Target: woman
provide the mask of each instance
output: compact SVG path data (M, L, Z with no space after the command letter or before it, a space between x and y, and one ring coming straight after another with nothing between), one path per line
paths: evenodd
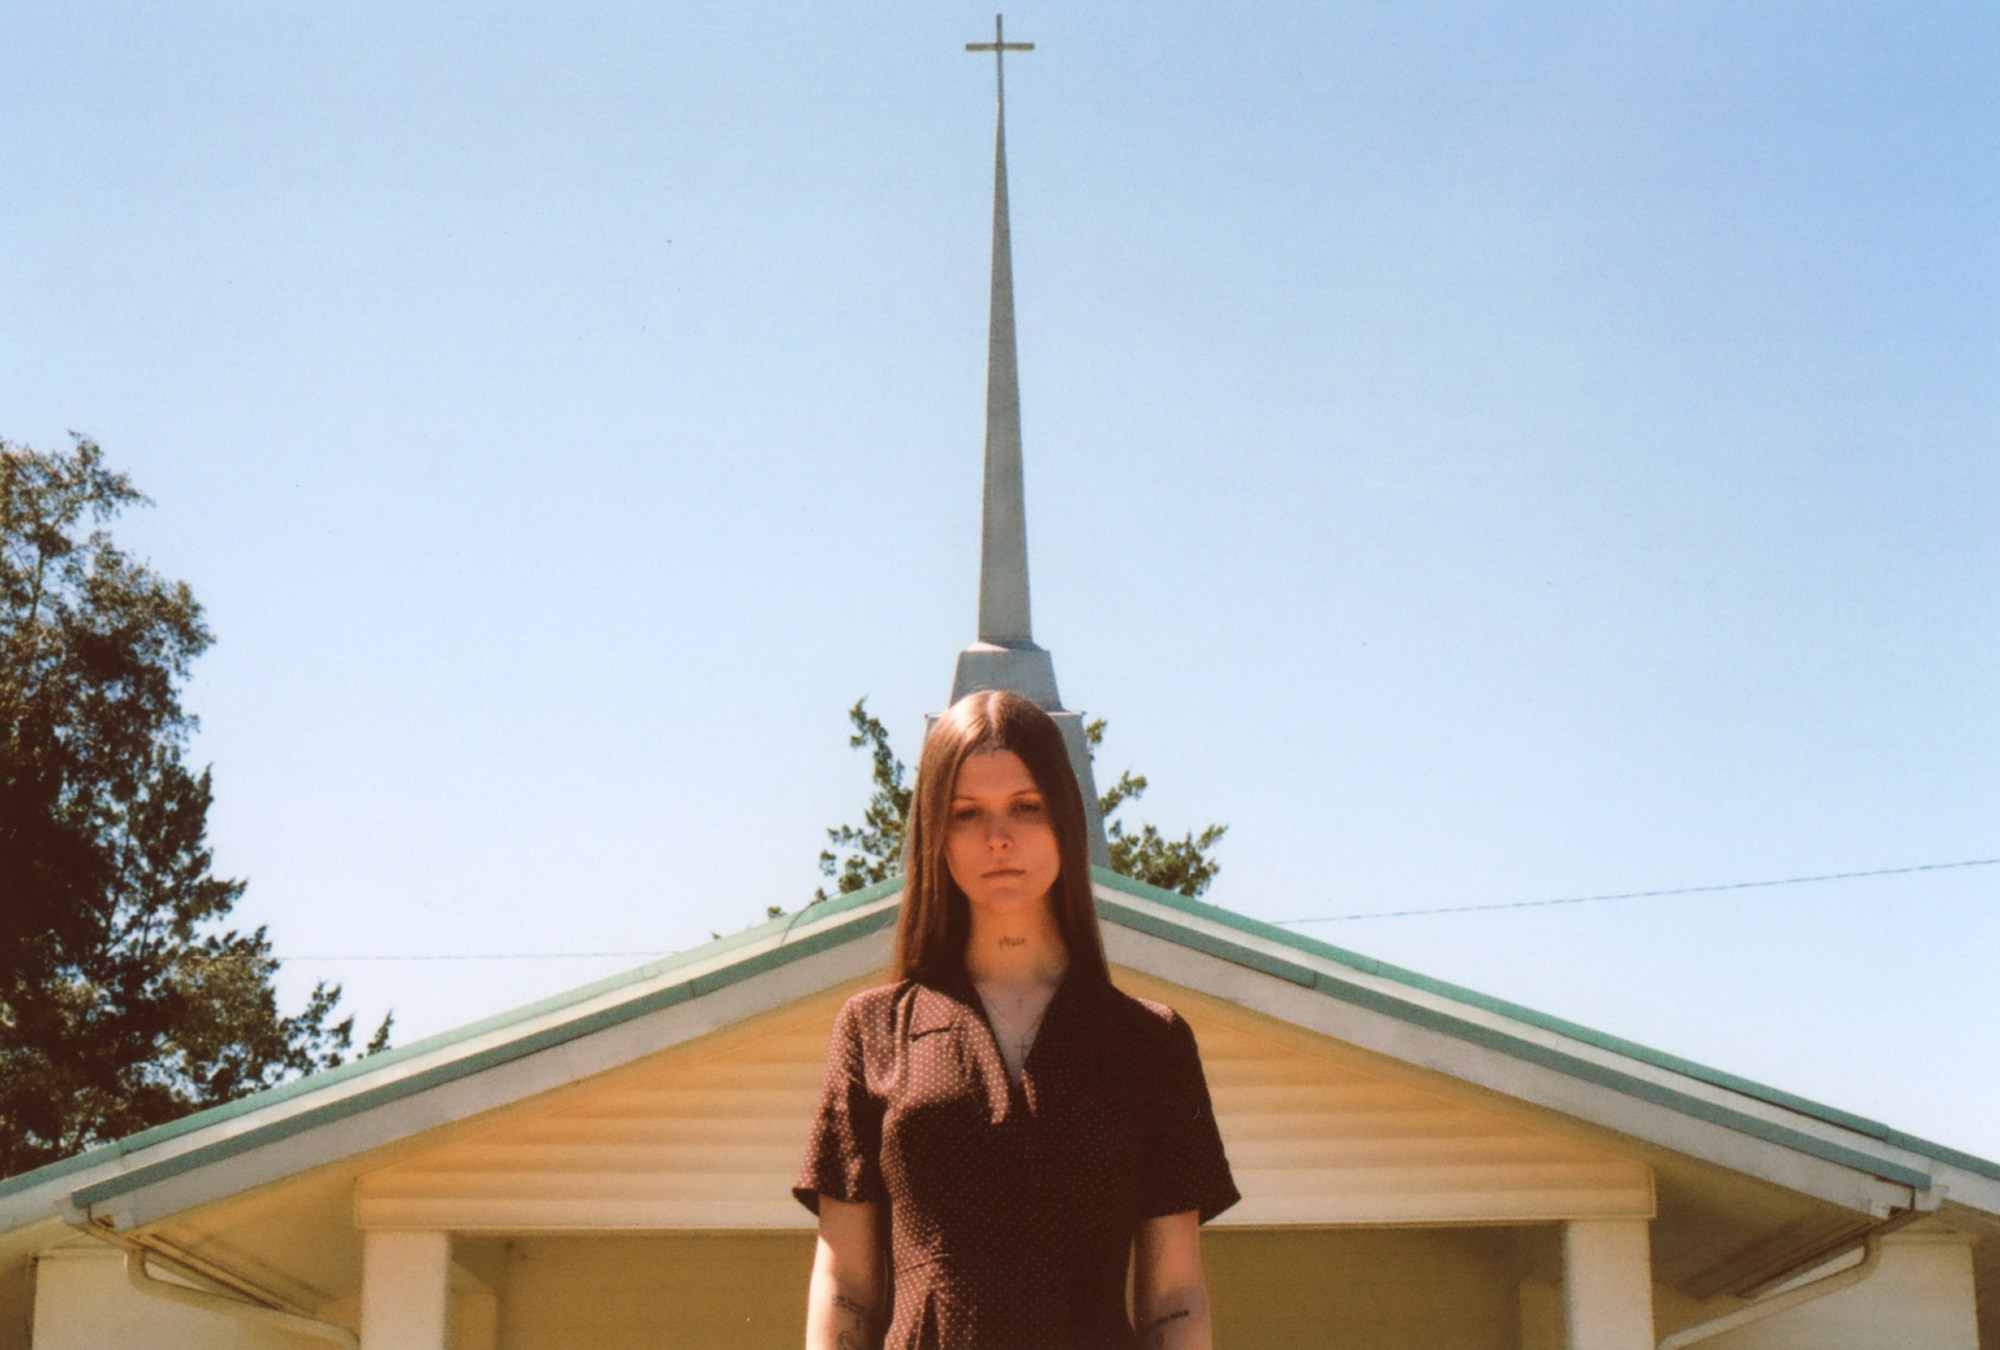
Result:
M1128 997L1111 986L1091 893L1083 802L1057 726L1031 701L988 691L963 698L939 719L924 744L908 831L905 886L890 984L851 997L835 1020L823 1093L794 1195L819 1215L819 1241L808 1295L807 1350L1130 1350L1210 1350L1212 1339L1197 1227L1238 1199L1217 1132L1192 1032L1169 1007ZM1133 1263L1136 1331L1125 1310L1128 1261Z

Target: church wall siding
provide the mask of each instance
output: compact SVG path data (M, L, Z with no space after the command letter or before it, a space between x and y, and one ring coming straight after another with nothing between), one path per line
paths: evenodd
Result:
M788 1194L817 1094L831 1020L841 998L832 995L761 1024L729 1030L517 1112L475 1138L461 1139L363 1178L357 1192L356 1219L364 1227L421 1227L490 1232L532 1230L810 1229L813 1220ZM1578 1218L1647 1218L1655 1211L1650 1170L1550 1125L1479 1102L1418 1074L1383 1075L1366 1057L1318 1038L1281 1037L1263 1018L1121 973L1135 991L1181 1005L1200 1042L1219 1121L1243 1200L1216 1225L1529 1223Z
M300 1336L142 1295L128 1285L120 1252L109 1250L67 1250L45 1253L36 1260L32 1350L108 1350L112 1347L142 1346L149 1350L327 1350L328 1341Z
M803 1342L806 1287L815 1249L810 1233L527 1237L509 1243L498 1350L770 1350L795 1350Z
M1521 1340L1511 1231L1491 1228L1317 1231L1255 1230L1213 1231L1204 1240L1218 1343L1242 1350L1439 1350L1518 1350ZM499 1350L710 1350L795 1350L803 1338L805 1289L812 1256L811 1238L787 1233L524 1238L510 1242Z
M1704 1350L1882 1350L1883 1346L1918 1350L1980 1350L1970 1240L1950 1233L1903 1233L1884 1239L1880 1267L1858 1284L1703 1343Z
M1213 1230L1204 1240L1217 1345L1254 1350L1439 1350L1517 1350L1521 1343L1519 1292L1513 1270L1514 1234L1502 1228L1364 1230Z

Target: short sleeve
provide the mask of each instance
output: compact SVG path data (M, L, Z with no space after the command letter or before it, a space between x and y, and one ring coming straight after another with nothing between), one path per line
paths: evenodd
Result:
M1218 1129L1192 1029L1183 1018L1171 1016L1158 1070L1155 1129L1143 1190L1141 1216L1147 1218L1195 1210L1204 1224L1241 1198L1234 1183Z
M850 1000L841 1010L834 1023L821 1092L793 1193L808 1209L818 1214L820 1194L851 1202L881 1200L885 1194L879 1167L882 1103L868 1092L861 1021L854 1001Z

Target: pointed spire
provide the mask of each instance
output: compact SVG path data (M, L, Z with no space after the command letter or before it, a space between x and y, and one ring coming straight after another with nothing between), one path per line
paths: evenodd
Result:
M1028 582L1018 374L1015 331L1005 147L1004 60L1007 51L1033 51L1033 44L1005 42L1001 17L996 15L994 42L967 45L967 51L993 50L996 60L996 112L983 517L978 624L979 641L999 645L1032 644Z
M1109 853L1081 717L1061 707L1050 654L1033 642L1030 620L1020 411L1005 149L1004 57L1008 51L1033 51L1033 44L1005 42L1001 17L996 14L993 43L966 43L966 51L995 53L997 89L987 396L977 641L958 656L951 701L980 690L1006 690L1026 696L1050 713L1061 730L1084 798L1092 863L1109 866Z

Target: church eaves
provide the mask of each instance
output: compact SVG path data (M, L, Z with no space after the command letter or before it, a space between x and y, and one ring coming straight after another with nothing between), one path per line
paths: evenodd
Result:
M1985 1214L2000 1214L2000 1165L1910 1136L1884 1125L1338 948L1096 868L1093 879L1110 946L1148 940L1239 975L1200 977L1199 984L1219 988L1262 977L1315 1005L1351 1010L1430 1047L1417 1057L1432 1069L1463 1075L1477 1055L1504 1061L1628 1106L1661 1129L1632 1131L1673 1148L1686 1128L1723 1132L1846 1178L1828 1197L1853 1205L1895 1191L1909 1198L1944 1189ZM0 1234L60 1205L127 1227L189 1203L174 1182L222 1164L228 1169L200 1189L238 1190L387 1140L367 1130L367 1145L342 1137L345 1123L402 1106L411 1116L402 1129L429 1128L440 1116L416 1100L545 1060L671 1008L729 992L882 933L893 925L902 879L895 878L527 1007L228 1104L0 1183ZM262 1170L243 1166L244 1155L290 1141ZM549 1088L542 1074L527 1074L499 1097ZM563 1072L581 1074L604 1068L583 1054ZM1573 1111L1578 1101L1537 1103ZM1792 1175L1782 1183L1810 1190Z

